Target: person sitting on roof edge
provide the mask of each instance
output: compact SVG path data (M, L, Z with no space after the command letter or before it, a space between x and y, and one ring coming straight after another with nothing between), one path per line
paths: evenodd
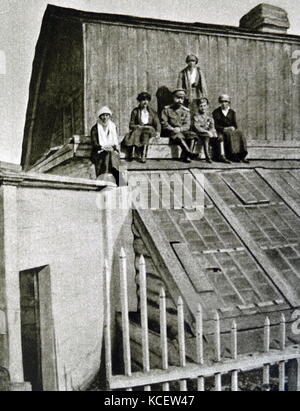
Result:
M128 161L133 161L133 151L136 147L140 152L140 160L143 164L146 162L148 146L150 138L160 136L161 128L160 122L157 114L149 105L152 96L147 92L142 92L137 97L139 105L132 111L129 126L130 132L125 137L122 143L127 148L128 156Z
M209 151L209 146L214 142L218 144L221 155L220 160L226 163L231 163L226 159L225 155L223 138L218 135L215 126L214 120L212 116L208 111L209 107L209 102L207 98L203 98L198 100L198 110L192 116L192 131L194 131L202 142L204 146L204 150L205 154L206 162L212 163Z
M186 94L184 89L178 89L173 92L174 103L164 108L161 115L161 121L163 129L163 135L170 138L173 142L181 147L182 150L181 161L189 163L191 159L196 159L199 155L193 152L196 135L190 131L191 121L190 110L183 105Z
M230 106L230 97L226 94L222 94L219 98L220 107L213 111L213 115L217 132L218 132L218 136L224 138L225 150L227 157L234 161L248 163L250 162L246 158L247 154L248 156L247 142L241 130L238 129L236 117L236 113Z
M99 110L97 123L91 128L91 143L92 145L91 160L95 167L96 177L102 176L105 174L112 174L115 179L117 186L126 184L119 170L120 168L120 156L117 128L114 122L111 120L112 112L106 105Z

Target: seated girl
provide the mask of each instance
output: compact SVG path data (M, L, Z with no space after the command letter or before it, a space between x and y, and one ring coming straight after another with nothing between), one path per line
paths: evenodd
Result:
M151 137L160 137L161 127L157 113L148 105L151 100L151 96L148 92L143 92L138 95L137 99L140 104L132 111L129 126L130 132L125 137L122 143L122 145L126 146L128 155L127 157L128 161L133 161L133 152L134 148L137 148L140 154L139 160L143 163L146 163L148 145Z
M91 128L91 141L92 147L91 160L95 166L96 177L102 176L105 174L112 174L115 179L117 185L124 185L125 183L119 170L120 166L120 158L117 128L115 124L111 119L112 113L108 107L104 106L99 110L97 123Z

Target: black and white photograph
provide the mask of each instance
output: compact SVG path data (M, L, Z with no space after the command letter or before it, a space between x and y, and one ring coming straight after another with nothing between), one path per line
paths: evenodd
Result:
M300 5L298 0L231 0L43 0L0 0L0 392L100 392L103 406L200 406L201 392L273 392L300 391Z

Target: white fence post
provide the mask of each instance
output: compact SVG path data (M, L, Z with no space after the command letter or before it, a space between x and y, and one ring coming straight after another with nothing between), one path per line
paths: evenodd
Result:
M199 365L203 365L204 361L203 350L203 319L202 308L200 304L199 304L197 308L196 325L196 340L197 358L197 362ZM197 381L197 387L198 391L205 391L205 381L203 377L199 377Z
M286 322L284 314L282 314L280 324L280 348L283 352L284 351L286 346ZM279 391L283 392L284 390L285 392L285 361L281 361L279 364Z
M235 321L234 320L232 324L231 337L231 354L233 359L236 360L237 358L238 353L237 342L237 325ZM238 372L239 371L235 370L232 372L231 379L231 388L233 392L239 391L238 390Z
M269 353L270 349L270 321L268 317L266 317L264 327L264 351L265 353ZM270 383L270 366L269 364L265 364L263 368L263 384L265 385L269 385Z
M122 321L122 326L123 348L123 354L125 374L129 377L131 374L131 362L130 339L129 317L128 302L128 298L127 275L127 266L126 255L124 250L122 247L120 255L120 279L121 299Z
M168 349L167 330L167 326L166 305L166 296L164 288L161 288L160 293L160 338L161 346L162 362L162 366L163 370L168 370ZM169 383L167 382L163 384L163 391L169 391Z
M218 312L216 310L214 319L215 323L215 332L214 336L215 350L215 361L220 363L221 359L221 342L220 321L220 317ZM216 373L215 376L215 391L222 391L221 373Z
M184 317L184 312L183 301L181 297L179 297L178 300L177 311L178 309L178 342L179 346L180 366L185 368L186 364L186 359L185 342L185 338ZM187 385L186 380L181 380L180 383L180 391L187 391Z
M139 265L140 287L140 308L141 314L142 336L143 362L143 368L144 372L149 372L150 368L149 349L148 323L147 300L147 290L146 271L145 260L143 256L140 257ZM144 391L150 391L151 389L149 385L144 387Z
M112 374L112 361L111 354L112 356L111 337L111 310L110 287L110 274L107 260L105 260L104 273L104 302L105 322L104 329L105 335L105 350L106 372L106 377L109 385Z
M125 252L122 247L120 255L120 292L122 312L122 333L123 343L124 375L112 376L111 319L110 280L110 274L107 262L105 262L104 277L104 307L105 320L104 327L106 355L106 373L110 389L126 389L131 392L133 387L144 386L145 390L150 391L152 385L161 384L164 391L170 391L170 383L180 383L180 391L187 391L187 381L197 378L197 391L205 391L205 378L215 377L215 391L222 391L222 375L231 375L231 391L239 391L239 373L247 372L252 369L263 369L263 382L267 390L270 383L270 369L271 365L279 364L279 391L285 391L286 373L288 377L288 391L300 391L300 363L299 346L286 346L286 320L283 314L281 315L279 335L280 350L270 350L270 340L271 332L270 319L266 317L264 325L263 353L258 353L256 357L250 354L238 354L238 337L236 320L232 322L231 331L231 359L222 358L220 314L216 311L214 317L214 329L213 340L215 365L210 361L205 365L204 360L204 347L203 314L201 304L197 305L195 339L197 360L195 364L190 364L187 368L186 357L185 324L183 299L179 296L177 307L177 323L179 358L180 365L169 367L168 348L166 295L164 287L160 288L159 301L160 343L162 362L162 369L154 370L150 368L149 330L148 317L147 282L145 259L141 256L139 262L140 284L141 340L143 356L143 372L133 373L131 368L130 329L128 302L127 265Z

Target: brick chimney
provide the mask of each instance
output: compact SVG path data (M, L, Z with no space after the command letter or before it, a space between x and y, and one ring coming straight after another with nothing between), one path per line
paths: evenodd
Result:
M255 7L251 11L241 18L240 23L240 27L260 32L281 33L286 34L288 29L290 28L290 25L287 12L283 9L269 4L262 3Z

